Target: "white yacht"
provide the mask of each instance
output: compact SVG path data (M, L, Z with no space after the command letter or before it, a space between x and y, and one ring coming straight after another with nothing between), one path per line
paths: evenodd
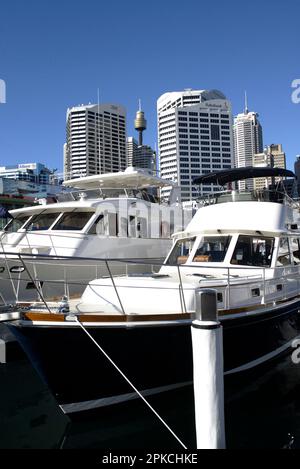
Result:
M93 258L113 258L117 261L110 265L113 273L136 272L141 269L134 261L142 262L144 259L156 261L164 259L172 243L171 234L186 223L181 206L177 199L178 192L174 183L151 175L146 171L128 167L125 172L113 173L68 180L63 184L72 191L62 193L57 204L39 205L10 211L12 218L0 236L0 296L4 304L37 299L36 284L44 298L51 299L59 298L63 293L72 296L82 294L82 284L100 275L109 275L108 267L105 262L95 264ZM173 197L166 203L160 201L153 191L167 185L173 187ZM132 263L126 268L116 260L130 257ZM49 255L53 261L49 263ZM58 256L64 256L63 260ZM22 259L26 259L25 265Z
M223 325L224 347L224 364L226 376L234 376L259 369L262 364L271 366L274 359L291 351L291 344L300 334L300 239L299 206L283 194L266 190L245 193L230 190L215 194L206 200L184 231L175 234L173 246L159 272L153 275L96 277L88 283L81 299L65 298L63 304L37 302L18 314L15 321L10 323L10 328L52 390L64 412L71 413L106 406L134 398L130 388L103 354L99 353L81 329L82 324L123 372L133 380L136 387L146 395L159 393L190 385L193 379L192 366L191 324L195 310L195 293L202 289L216 290L219 319ZM293 172L275 168L244 168L201 176L197 182L225 184L240 179L265 176L293 176Z

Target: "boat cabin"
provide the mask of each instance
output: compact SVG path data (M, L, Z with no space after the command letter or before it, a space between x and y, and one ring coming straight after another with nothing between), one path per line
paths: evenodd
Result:
M182 266L210 268L213 275L213 269L222 267L236 269L236 274L246 275L243 268L255 268L274 269L278 267L296 266L300 264L300 234L299 205L285 194L269 191L239 192L235 190L228 190L210 195L195 215L185 231L174 235L174 245L165 262L165 266ZM249 171L248 167L237 170L220 172L198 178L198 182L214 182L219 181L223 184L247 177L259 177L272 174L274 169L276 175L293 175L290 171L278 168L249 168L258 171ZM269 275L273 275L274 271L269 270Z
M31 246L43 248L43 253L66 255L81 255L78 243L84 240L84 251L87 256L103 255L103 251L92 243L88 250L86 240L98 237L109 238L134 238L143 239L148 243L153 239L169 240L172 234L186 225L181 204L175 202L177 187L173 182L164 180L141 170L128 168L125 172L106 174L65 181L64 185L73 191L61 194L59 202L46 205L40 205L11 211L11 218L1 234L2 248L11 253L15 248L21 252L27 251ZM166 185L171 185L174 190L173 204L166 203L158 198L158 189ZM45 251L47 246L56 249Z

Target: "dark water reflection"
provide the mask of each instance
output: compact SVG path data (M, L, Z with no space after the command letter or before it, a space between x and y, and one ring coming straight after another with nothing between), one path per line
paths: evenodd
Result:
M79 421L71 422L61 412L47 388L41 381L26 359L22 359L5 365L0 364L0 448L76 448L119 449L128 448L181 450L180 446L144 404L140 401L132 402L130 406L124 404ZM259 376L249 374L246 379L226 380L226 436L228 448L300 448L300 367L293 364L289 356L274 365L271 370L262 370ZM164 398L152 398L151 403L190 450L195 448L194 411L192 389L186 389Z

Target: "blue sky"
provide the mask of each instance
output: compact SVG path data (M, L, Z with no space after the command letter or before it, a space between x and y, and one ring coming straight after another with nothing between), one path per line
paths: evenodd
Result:
M209 2L201 0L152 0L148 2L116 0L110 2L99 0L3 0L0 7L0 79L5 80L7 88L7 103L0 105L0 164L6 165L21 162L40 161L52 168L62 169L62 149L65 138L65 117L67 108L80 103L96 102L99 87L101 101L123 104L127 109L128 135L134 135L133 121L140 97L148 122L148 128L143 139L152 146L156 141L156 100L162 93L186 88L203 89L219 88L231 100L235 114L243 110L244 89L248 92L250 110L258 111L263 128L265 144L282 143L286 152L288 167L292 169L296 154L300 154L299 128L300 124L300 106L291 102L292 81L300 77L299 0L252 0L246 3L234 0Z

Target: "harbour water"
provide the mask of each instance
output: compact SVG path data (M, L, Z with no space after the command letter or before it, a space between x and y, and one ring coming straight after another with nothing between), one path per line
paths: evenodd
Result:
M39 449L43 448L52 449L57 448L70 449L74 448L111 449L137 448L151 450L166 449L176 451L181 449L179 444L142 402L138 400L130 404L123 404L89 417L71 423L67 416L62 414L48 388L44 385L27 359L22 358L0 366L1 397L0 402L0 449L25 448ZM226 436L228 448L279 448L300 449L300 365L293 364L290 355L275 363L267 370L262 370L260 375L247 376L247 387L240 378L238 392L234 383L226 382ZM151 398L151 403L190 450L195 448L195 438L193 392L191 388L174 393L166 398Z

